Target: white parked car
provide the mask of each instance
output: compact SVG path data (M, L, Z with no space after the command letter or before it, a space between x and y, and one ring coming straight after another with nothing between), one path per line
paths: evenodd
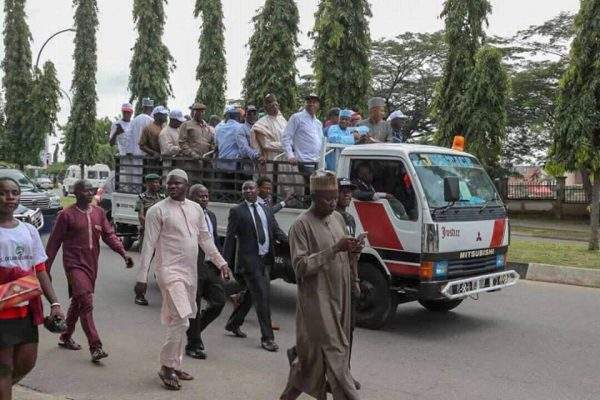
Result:
M110 174L110 168L104 164L97 164L89 166L84 166L84 178L91 183L92 187L97 189L103 187ZM66 196L73 193L73 184L81 178L81 169L79 165L70 165L67 170L62 185L63 194Z
M52 189L53 187L53 183L51 179L46 177L37 177L39 178L35 178L34 181L40 188L45 189Z

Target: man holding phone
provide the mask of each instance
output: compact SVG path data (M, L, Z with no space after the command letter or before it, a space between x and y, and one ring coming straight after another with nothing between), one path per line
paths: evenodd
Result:
M335 175L328 171L316 171L310 178L311 208L302 214L292 225L289 239L293 265L298 282L297 299L295 358L292 363L287 385L279 400L295 400L304 392L317 399L325 399L327 391L331 391L334 399L359 399L355 382L350 372L351 302L352 270L349 266L362 250L363 244L359 239L348 235L343 217L336 212L338 197L338 182Z
M112 123L111 128L109 134L109 142L111 146L117 145L119 155L122 156L126 155L127 149L128 134L130 127L131 118L133 113L133 106L129 103L124 103L121 108L122 118L119 120Z

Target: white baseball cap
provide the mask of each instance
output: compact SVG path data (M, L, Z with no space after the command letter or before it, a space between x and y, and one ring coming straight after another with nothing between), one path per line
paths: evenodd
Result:
M180 122L185 122L186 120L184 116L182 111L178 109L172 109L169 114L169 118L172 119L174 119Z

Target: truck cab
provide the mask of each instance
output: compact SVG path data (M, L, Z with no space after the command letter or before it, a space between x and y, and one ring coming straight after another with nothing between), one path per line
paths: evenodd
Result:
M515 284L519 278L517 272L506 269L506 257L510 236L506 209L491 180L476 158L467 153L445 148L422 145L382 143L341 147L336 145L323 149L321 163L329 152L336 152L337 175L359 184L348 210L357 222L357 235L367 231L366 245L359 260L359 276L363 294L357 307L357 325L373 329L381 328L395 312L398 304L415 300L430 311L447 311L456 307L467 297L477 297L480 293L496 291ZM242 197L220 192L218 169L211 160L202 160L190 175L191 184L201 182L212 185L210 209L217 215L219 236L225 236L229 211ZM116 225L137 224L137 216L133 210L138 195L121 191L117 172L112 215ZM311 204L308 197L301 195L297 206L283 209L275 215L280 226L287 233L296 219ZM294 284L295 277L289 258L289 247L279 248L272 274ZM289 183L290 173L277 177L277 166L286 162L275 162L267 174L273 176L275 193L285 185L278 179L284 176ZM163 165L186 164L193 160L163 159ZM240 166L239 176L248 176L248 166Z

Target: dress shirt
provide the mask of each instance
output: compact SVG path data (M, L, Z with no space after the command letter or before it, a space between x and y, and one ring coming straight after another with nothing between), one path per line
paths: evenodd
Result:
M125 121L121 119L121 120L112 123L109 135L109 140L111 140L116 133L117 125L121 125L124 131L124 132L117 136L116 141L117 146L119 155L122 156L127 154L127 150L131 121Z
M222 125L217 127L215 137L215 142L218 149L218 159L217 168L229 170L236 170L236 162L226 161L221 160L236 160L240 158L240 154L237 142L237 132L241 124L234 120L231 119Z
M142 134L143 129L154 121L153 117L143 113L138 115L131 121L128 140L127 145L126 153L138 156L146 155L140 148L138 144Z
M241 157L244 158L254 159L258 158L260 154L259 151L251 147L250 143L251 139L250 136L250 132L253 126L246 122L246 123L240 125L236 133L236 138L239 151Z
M305 109L291 116L285 129L282 138L282 143L288 158L294 157L301 162L314 162L318 161L322 149L323 141L323 130L321 122L315 117L310 115Z
M270 209L274 206L272 203L272 199L271 197L271 202L269 202L261 197L259 196L258 195L257 200L258 203L263 205ZM285 201L280 201L279 204L282 207L280 208L285 208L286 206L286 205Z
M258 252L261 257L269 253L270 245L270 240L268 230L268 222L266 214L263 208L258 201L255 203L251 203L246 200L246 203L249 209L250 214L252 217L256 231L256 223L253 211L253 204L256 204L256 208L259 216L261 220L264 232L265 238L265 242L261 245L257 240L258 246Z

